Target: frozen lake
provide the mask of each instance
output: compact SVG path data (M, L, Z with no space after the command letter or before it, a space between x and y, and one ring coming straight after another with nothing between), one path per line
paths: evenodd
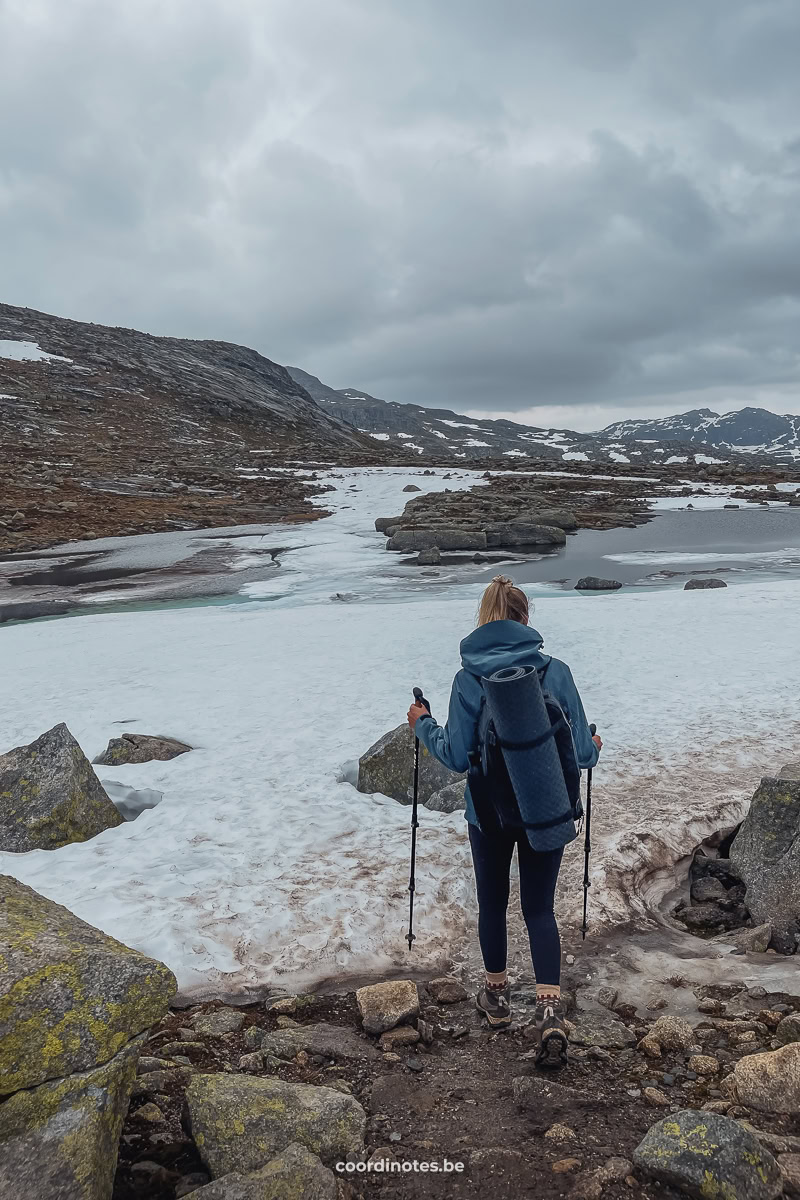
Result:
M346 601L398 602L416 595L432 595L488 580L502 568L537 595L574 595L574 583L584 574L617 579L629 589L681 588L691 576L715 574L729 584L797 577L800 572L800 508L776 504L724 509L724 488L693 498L694 508L687 511L687 498L658 498L654 520L632 529L582 530L568 538L566 546L553 553L516 554L498 562L475 564L469 555L448 557L439 568L422 570L407 558L385 552L385 538L374 531L374 519L402 508L404 486L411 481L427 491L467 488L484 482L477 472L443 472L427 477L412 468L365 471L331 471L322 477L336 489L318 498L317 504L331 510L331 516L304 525L239 527L98 540L0 560L0 621L77 615L81 613L269 603L281 606L326 602L338 595Z

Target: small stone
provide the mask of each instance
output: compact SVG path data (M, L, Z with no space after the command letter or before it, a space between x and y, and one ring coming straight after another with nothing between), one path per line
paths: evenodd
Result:
M737 1062L733 1074L723 1081L722 1090L738 1103L768 1113L784 1113L800 1117L800 1042L794 1042L773 1051L748 1055Z
M266 1035L266 1031L254 1025L247 1028L244 1032L243 1039L243 1043L246 1049L250 1051L254 1051L260 1047Z
M563 1124L555 1123L545 1132L544 1137L551 1140L560 1141L575 1139L576 1135L573 1129Z
M159 1070L170 1069L173 1065L171 1060L151 1056L141 1055L137 1063L137 1075L142 1075L150 1072Z
M389 1146L380 1146L373 1150L366 1162L373 1164L386 1161L391 1162L397 1161L397 1157Z
M393 1143L397 1143L401 1141L402 1135L398 1132L394 1131L389 1133L389 1141Z
M448 1004L461 1002L468 998L468 994L461 981L453 977L441 977L429 981L426 986L434 1000L438 1004Z
M566 1174L579 1170L582 1164L581 1161L575 1158L566 1158L557 1161L552 1164L552 1172L558 1174Z
M690 1023L683 1018L676 1016L662 1016L655 1023L651 1029L648 1038L654 1040L663 1050L676 1051L687 1050L694 1042L694 1030Z
M571 954L566 954L565 959L566 965L572 966L575 962L575 957Z
M720 1099L713 1099L704 1103L702 1107L703 1111L708 1111L719 1114L726 1114L731 1106L730 1100Z
M639 1042L637 1049L643 1052L648 1057L653 1058L657 1058L661 1057L661 1045L651 1036L647 1036Z
M726 1005L718 999L712 998L706 998L699 1001L697 1007L699 1012L704 1014L720 1016L725 1014L726 1009Z
M238 1064L239 1070L253 1073L262 1070L264 1065L264 1054L260 1051L256 1051L240 1056Z
M295 1056L294 1060L297 1065L302 1066L307 1066L309 1062L309 1054L304 1050L300 1050Z
M379 1040L379 1047L385 1051L390 1051L399 1046L407 1046L416 1044L422 1039L419 1030L407 1025L401 1025L383 1034Z
M203 1042L184 1040L165 1043L160 1049L162 1055L171 1060L175 1061L176 1056L187 1056L192 1057L203 1054L207 1054L209 1050L208 1044Z
M394 1052L386 1052L383 1056L385 1062L390 1063L398 1063L402 1062L401 1056Z
M297 1011L298 1003L298 999L296 995L290 995L276 1000L269 1004L267 1011L275 1015L291 1016Z
M160 1108L154 1103L150 1102L146 1102L132 1114L135 1118L152 1123L163 1123L166 1119Z
M197 1015L193 1024L196 1033L212 1036L218 1036L239 1031L245 1022L245 1014L232 1008L221 1008Z
M422 1071L424 1067L423 1061L417 1056L410 1056L406 1061L406 1066L412 1071L417 1073Z
M278 1016L276 1023L279 1029L297 1028L300 1024L299 1022L287 1016Z
M420 1018L417 1022L417 1029L424 1044L429 1045L434 1041L435 1031L432 1023Z
M663 1073L661 1082L666 1086L673 1086L675 1082L675 1076L671 1073Z
M646 1087L643 1091L643 1097L648 1104L653 1107L667 1107L670 1103L669 1099L665 1094L655 1087Z
M419 1010L419 999L416 984L409 980L385 982L366 986L357 990L356 995L364 1029L370 1033L379 1035L412 1017L418 1016Z
M776 1010L761 1010L758 1014L758 1020L770 1029L775 1030L782 1021L782 1014Z
M689 1059L688 1066L690 1072L694 1072L699 1076L712 1076L718 1073L720 1069L720 1065L717 1059L709 1055L695 1054Z

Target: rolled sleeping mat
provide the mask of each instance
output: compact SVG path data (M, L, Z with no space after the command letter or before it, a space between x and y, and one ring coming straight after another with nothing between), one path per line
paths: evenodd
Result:
M533 665L501 669L481 681L523 821L539 828L527 828L526 833L531 847L538 851L549 851L565 845L576 837L572 806L548 712L537 671Z

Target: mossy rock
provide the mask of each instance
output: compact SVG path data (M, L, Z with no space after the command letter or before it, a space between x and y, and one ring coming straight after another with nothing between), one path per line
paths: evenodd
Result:
M291 1144L298 1143L329 1164L360 1154L363 1148L367 1114L353 1097L330 1088L290 1083L275 1078L219 1073L197 1075L186 1089L186 1099L192 1134L202 1158L214 1179L236 1170L244 1174L258 1170Z
M134 1040L102 1067L15 1093L0 1106L0 1194L4 1197L44 1197L60 1200L107 1200L111 1198L120 1134L133 1083L141 1039Z
M335 1200L339 1194L336 1176L302 1145L292 1144L257 1172L247 1174L231 1173L191 1193L192 1200Z
M358 791L366 793L381 793L406 805L412 802L413 761L414 757L414 736L407 722L382 736L359 760ZM421 743L419 762L419 802L425 804L432 796L451 784L465 778L464 774L455 773L444 767Z
M120 943L9 876L0 876L0 1095L93 1068L113 1058L127 1042L163 1016L177 987L173 974L163 964Z
M106 793L79 745L64 724L59 724L29 745L16 748L0 757L0 850L21 853L37 849L51 850L75 842L85 841L105 830L123 824L123 818Z
M774 1157L737 1121L706 1111L682 1110L660 1121L649 1130L633 1155L635 1165L661 1182L678 1188L685 1194L704 1200L776 1200L782 1193L781 1171Z

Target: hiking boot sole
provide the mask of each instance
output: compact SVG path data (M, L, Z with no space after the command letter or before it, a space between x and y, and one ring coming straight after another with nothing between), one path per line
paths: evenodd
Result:
M568 1063L568 1042L565 1036L557 1032L551 1032L543 1040L536 1058L536 1066L541 1069L553 1071L563 1069Z
M512 1019L511 1015L497 1017L492 1015L476 1001L475 1009L486 1018L489 1025L493 1028L507 1028L512 1024Z

